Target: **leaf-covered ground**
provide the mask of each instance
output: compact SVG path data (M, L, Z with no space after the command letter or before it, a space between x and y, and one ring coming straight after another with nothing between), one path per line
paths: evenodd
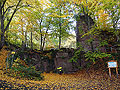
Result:
M10 77L3 73L4 69L1 69L0 72L0 90L120 90L120 77L119 75L117 79L115 73L113 74L112 72L112 77L110 78L108 74L108 72L104 72L102 68L101 68L97 70L91 69L89 70L89 74L84 70L79 71L73 74L63 74L61 75L53 73L43 73L44 77L44 80L38 81L23 79ZM0 62L2 67L4 67L3 64L5 65L5 56L7 55L7 51L3 50L0 52L0 57L2 61ZM1 52L5 52L4 54L2 53Z
M37 89L42 90L42 89L55 90L120 90L120 77L118 77L118 80L115 75L112 75L112 76L111 80L107 74L103 74L103 75L96 72L97 73L91 73L90 78L87 74L83 74L86 72L83 71L84 72L79 71L81 72L78 72L74 74L64 74L62 75L50 73L44 73L43 75L45 76L44 80L40 81L36 81L23 79L16 79L3 74L0 74L0 84L1 90L4 89L8 89L6 88L11 89L11 88L14 89L21 89L28 90L26 89L30 90L29 89L33 90Z

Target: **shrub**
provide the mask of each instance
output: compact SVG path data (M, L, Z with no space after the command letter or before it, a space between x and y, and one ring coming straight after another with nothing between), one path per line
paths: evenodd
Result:
M42 76L40 71L36 71L34 66L30 66L30 67L26 65L24 61L18 58L16 60L15 59L12 65L12 66L7 74L10 76L16 77L19 78L24 78L38 80L42 80L43 78L43 76Z
M111 57L111 54L103 53L99 51L93 51L95 52L89 51L88 52L84 54L86 58L86 61L89 60L93 62L94 64L96 61L96 60L105 58L106 57Z
M12 69L14 72L15 76L22 78L32 79L37 80L42 80L43 78L43 76L41 76L41 72L40 71L36 71L33 67L27 67L29 68L22 66L19 65L18 67L12 67Z

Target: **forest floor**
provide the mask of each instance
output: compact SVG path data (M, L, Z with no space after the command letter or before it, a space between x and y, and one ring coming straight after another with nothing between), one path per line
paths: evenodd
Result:
M15 78L8 76L3 72L4 70L5 69L1 69L0 72L0 90L120 90L120 76L117 78L115 73L112 73L112 77L110 78L107 71L104 71L103 68L101 68L96 70L92 68L87 72L85 71L87 70L82 70L72 74L62 74L62 75L54 73L42 73L43 77L44 75L44 80L39 81L29 80L25 79ZM1 50L5 53L4 54L0 54L0 58L1 58L7 54L7 51ZM0 62L1 63L0 66L4 65L3 61L2 63Z
M21 90L120 90L120 75L117 79L115 76L116 75L112 75L111 79L107 74L101 74L97 72L95 73L96 72L91 72L90 77L89 77L87 73L85 75L83 70L83 72L79 71L81 72L79 72L72 74L62 74L62 75L51 73L43 73L44 77L44 80L38 81L22 79L18 79L11 77L8 76L2 73L0 73L0 90L6 90L11 89L18 90L16 89ZM1 70L0 72L2 72Z

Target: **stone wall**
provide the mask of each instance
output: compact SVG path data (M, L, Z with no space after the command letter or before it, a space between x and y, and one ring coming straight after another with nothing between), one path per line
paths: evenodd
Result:
M86 37L81 37L88 32L88 17L90 21L90 25L89 30L94 24L94 23L91 17L87 15L78 15L76 18L76 39L77 43L80 43L84 49L84 51L86 51L90 50L91 52L92 48L95 48L97 44L97 40L95 40L92 44L92 45L88 42L86 41L88 40L92 37L89 35L84 36Z
M63 48L65 49L57 50L52 50L40 52L36 51L32 51L22 52L20 55L20 56L22 60L25 59L28 61L28 65L30 66L31 65L35 66L36 70L44 72L48 72L53 71L53 72L57 70L58 67L62 67L62 68L64 72L65 73L69 73L74 72L80 69L77 68L81 66L81 64L82 62L83 64L83 60L81 60L81 56L83 56L83 54L80 55L80 59L78 59L77 63L71 62L70 61L70 60L74 54L75 50L73 49L69 49ZM83 65L82 68L84 65L82 64Z
M71 64L70 59L72 58L74 51L70 50L68 51L58 51L56 54L56 58L54 60L55 64L55 68L62 67L64 72L66 73L73 72L79 70L76 68L74 68L73 61Z
M115 51L116 47L114 46L119 46L118 38L114 33L112 28L102 30L97 30L99 31L99 35L98 33L95 35L90 34L90 32L88 35L85 33L89 32L89 31L94 25L95 24L92 18L86 14L78 14L76 18L76 39L77 43L78 43L83 47L85 52L90 51L94 51L96 50L96 46L97 48L103 40L106 40L108 43L109 44L102 47L100 47L100 51L102 52L112 52L112 50L109 50L107 51L106 47L107 48L113 48ZM90 38L93 39L95 39L90 42ZM84 37L82 36L85 35ZM112 32L109 32L110 31Z

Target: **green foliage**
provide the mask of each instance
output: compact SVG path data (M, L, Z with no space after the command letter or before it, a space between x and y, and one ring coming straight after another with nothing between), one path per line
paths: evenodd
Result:
M11 54L8 58L7 56L6 62L8 63L9 68L12 68L13 63L15 59L15 56Z
M9 55L7 59L9 61L7 61L9 68L10 69L6 71L9 73L6 73L10 76L18 78L25 78L30 79L39 80L43 79L43 76L41 76L41 72L40 71L36 71L34 66L30 66L26 65L30 62L30 59L29 58L22 60L19 58L23 53L23 52L26 53L23 51L18 51L17 53L13 52L12 51L11 55Z
M77 61L80 57L81 53L83 50L83 49L80 43L78 43L79 50L78 48L77 52L76 50L73 57L68 61L73 62L77 63Z
M27 51L24 51L20 50L16 52L14 56L15 59L20 58L22 58L24 62L28 65L29 65L32 60L28 57L25 58L24 55L25 53L26 55ZM14 59L14 61L15 61L15 60Z
M105 57L111 57L111 54L103 53L99 51L93 51L95 52L89 51L86 53L85 52L86 61L90 60L91 61L94 63L97 61L95 60L101 59Z
M102 42L101 41L99 46L101 47L107 45L108 45L108 41L104 40Z
M81 51L79 50L77 50L74 55L74 56L68 61L77 63L77 61L79 57Z
M63 59L65 59L65 57L63 56L60 57Z
M94 38L89 38L91 39L85 40L86 44L87 42L89 46L91 42L92 43L94 40Z
M41 72L40 71L36 71L34 66L30 66L30 67L26 65L24 65L26 64L22 62L22 59L21 61L18 57L15 61L14 59L14 64L13 64L11 69L10 70L7 74L10 76L16 77L19 78L25 78L30 79L39 80L43 79L43 76L41 76Z
M15 74L14 74L14 76L20 77L20 78L34 79L34 80L42 80L43 79L43 76L41 76L41 72L40 71L36 71L33 67L28 67L28 68L21 65L19 65L18 67L14 67L12 69L14 71ZM13 74L12 75L13 75Z
M77 42L76 44L78 49L79 48L82 52L84 50L83 47L80 42Z
M79 59L81 51L83 51L83 48L81 44L79 43L77 43L77 47L80 48L76 51L75 51L74 55L69 61L69 62L73 62L77 63L78 58Z

